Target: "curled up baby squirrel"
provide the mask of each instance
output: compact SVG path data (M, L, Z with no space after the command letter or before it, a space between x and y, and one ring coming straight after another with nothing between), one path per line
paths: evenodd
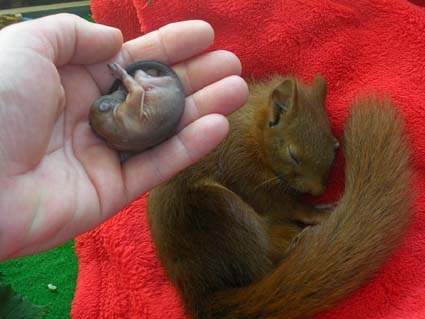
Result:
M329 308L354 291L378 271L397 244L408 223L411 210L409 148L403 132L403 121L389 99L367 98L354 101L345 130L344 147L346 177L344 195L330 213L301 202L301 193L323 194L338 144L332 133L325 109L326 81L318 75L311 87L294 78L278 76L267 82L253 83L250 98L244 107L230 116L231 132L224 142L212 153L168 182L153 190L149 199L149 221L159 256L170 278L177 288L189 312L197 319L221 318L283 318L288 319L305 318Z
M150 61L146 60L133 63L124 69L117 63L107 65L116 80L107 94L100 97L92 104L89 116L89 123L98 136L104 139L110 147L121 152L134 153L141 152L162 142L175 134L185 106L185 95L182 83L172 68L157 61Z

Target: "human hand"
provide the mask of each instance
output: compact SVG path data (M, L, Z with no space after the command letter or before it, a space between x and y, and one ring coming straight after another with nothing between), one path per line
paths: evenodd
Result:
M228 122L224 116L211 113L228 114L243 104L247 96L247 85L238 75L241 70L240 61L232 54L225 51L215 51L187 59L204 51L213 42L213 31L207 23L200 21L190 21L172 24L123 45L121 32L116 29L94 24L72 15L56 15L10 26L0 32L0 249L0 260L34 253L54 247L98 225L141 195L196 161L214 148L228 132ZM117 154L94 135L88 123L88 113L92 102L108 90L114 79L105 65L114 61L124 66L141 59L154 59L172 65L184 84L186 95L186 107L178 134L160 145L130 159L121 165Z

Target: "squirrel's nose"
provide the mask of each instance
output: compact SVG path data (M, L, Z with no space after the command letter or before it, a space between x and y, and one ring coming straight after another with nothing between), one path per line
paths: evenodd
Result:
M318 196L323 195L326 189L326 186L319 182L315 182L317 183L311 183L308 188L310 190L308 191L311 195L315 196Z

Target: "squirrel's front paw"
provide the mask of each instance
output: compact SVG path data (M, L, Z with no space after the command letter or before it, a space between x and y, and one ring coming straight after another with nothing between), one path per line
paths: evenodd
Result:
M306 233L306 232L310 231L313 226L307 226L300 232L290 241L289 245L286 250L286 254L290 253L290 252L298 246Z

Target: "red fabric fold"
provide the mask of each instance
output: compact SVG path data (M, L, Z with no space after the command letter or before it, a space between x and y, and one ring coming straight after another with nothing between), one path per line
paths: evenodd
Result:
M425 1L385 0L330 1L326 0L297 1L293 0L266 1L246 0L185 1L171 0L155 0L149 5L146 0L91 0L94 16L98 22L119 27L123 30L126 39L154 30L170 22L192 19L202 19L211 23L217 33L213 49L225 49L235 52L243 62L243 76L261 78L273 73L293 74L311 82L316 73L322 74L328 81L327 107L335 134L341 139L350 104L355 96L373 93L389 93L405 117L413 153L413 162L418 175L415 191L418 195L414 222L403 243L375 279L329 311L316 317L322 319L362 319L366 318L387 319L425 318L425 189ZM73 319L110 318L185 318L181 302L175 290L167 279L155 252L146 219L146 195L111 220L77 239L77 251L80 263L78 283L72 310ZM343 168L342 157L338 157L325 200L339 198L343 185Z

